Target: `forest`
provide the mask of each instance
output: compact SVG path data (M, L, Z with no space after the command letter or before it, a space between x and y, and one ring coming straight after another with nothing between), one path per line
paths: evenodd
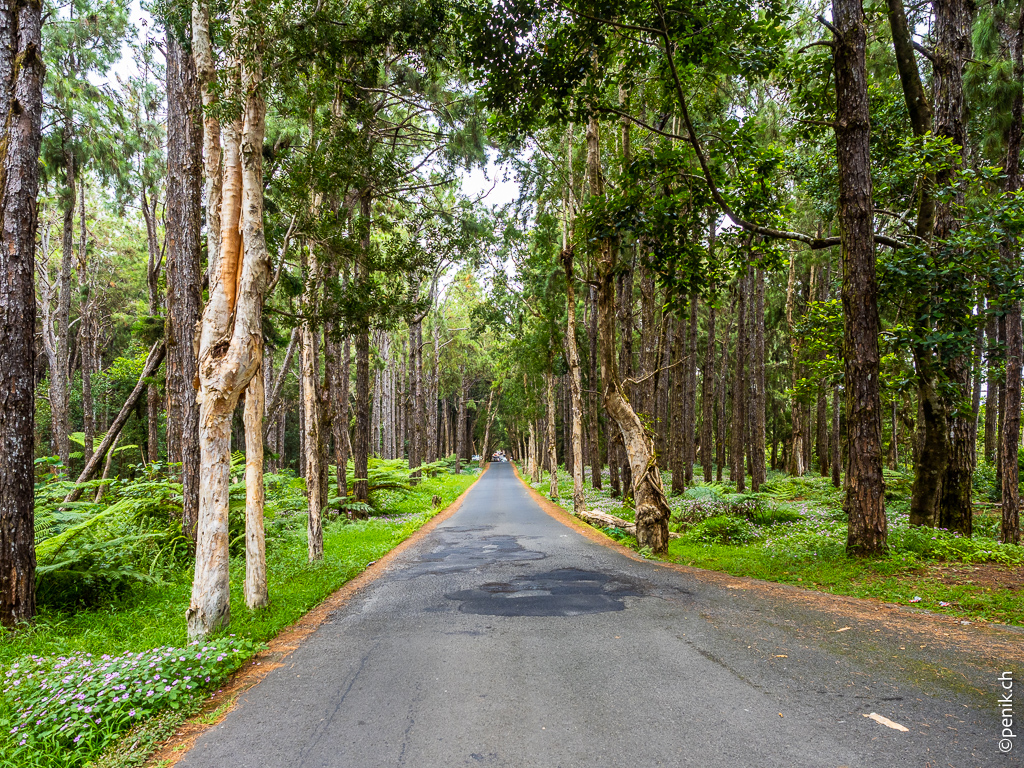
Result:
M143 715L135 698L93 703L107 717L27 724L50 700L17 693L21 674L53 675L48 659L114 658L201 642L221 656L205 680L145 709L183 711L267 640L455 499L499 449L535 488L642 554L777 580L813 579L833 590L867 589L850 574L912 574L924 563L991 564L997 589L1024 565L1020 521L1022 322L1024 4L1011 0L864 3L860 0L346 0L11 0L0 7L0 98L5 116L0 158L0 642L2 747L32 766L59 743L67 766L97 758ZM976 603L966 588L951 609L1019 625L1024 605L1013 595ZM513 188L512 200L494 205L487 190Z

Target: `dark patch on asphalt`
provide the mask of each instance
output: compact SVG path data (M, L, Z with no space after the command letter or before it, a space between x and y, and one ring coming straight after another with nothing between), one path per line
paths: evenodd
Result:
M541 573L519 576L508 582L491 582L474 589L462 590L446 595L449 599L462 601L459 610L464 613L513 617L524 616L538 617L573 616L620 611L626 608L623 598L651 595L650 585L646 582L623 576L571 568L567 568Z
M441 575L472 570L497 563L510 564L544 559L548 556L541 552L527 549L519 543L518 537L506 535L472 536L456 535L484 529L446 529L435 534L440 541L438 546L412 561L412 565L403 572L407 579L425 575Z

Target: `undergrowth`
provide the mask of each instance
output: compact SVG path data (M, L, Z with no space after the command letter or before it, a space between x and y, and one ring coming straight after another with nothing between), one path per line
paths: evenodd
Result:
M671 541L664 560L751 577L794 584L852 596L871 597L970 618L1024 625L1024 590L996 586L980 587L967 583L947 583L936 575L939 569L951 567L1020 570L1024 564L1024 547L999 542L998 509L979 503L974 520L974 537L967 538L946 530L909 526L909 496L912 479L908 474L886 471L886 494L889 529L889 553L876 559L850 558L845 551L847 524L842 508L842 490L834 488L828 479L811 474L797 478L773 472L757 493L736 493L732 483L696 483L681 494L668 497L671 508L670 530L680 535ZM605 472L605 489L598 491L585 482L587 506L632 521L633 515L629 500L611 499ZM560 472L558 504L571 509L572 477ZM636 541L619 528L603 528L604 533L635 549ZM548 487L547 473L534 487L546 494ZM976 496L987 499L984 472ZM669 489L671 475L666 471L663 484Z
M194 711L203 697L261 645L393 548L462 493L474 479L475 472L451 476L445 461L425 468L423 482L410 486L408 470L398 462L374 462L371 468L371 505L349 509L337 504L324 523L324 561L310 564L307 557L304 482L288 474L267 475L266 525L269 607L256 611L245 609L241 587L244 576L244 553L236 538L243 530L244 489L232 488L231 634L212 638L207 645L217 650L213 657L187 644L184 614L189 602L193 565L175 517L180 511L180 486L154 468L138 482L108 482L102 501L63 505L68 484L58 476L41 477L37 489L37 548L41 551L40 610L34 622L13 632L0 628L0 711L0 764L39 766L75 768L90 763L129 765L153 746L156 735L178 720L167 713ZM140 655L163 668L147 678L131 677ZM165 723L164 728L150 727L148 717ZM85 496L94 497L96 483Z

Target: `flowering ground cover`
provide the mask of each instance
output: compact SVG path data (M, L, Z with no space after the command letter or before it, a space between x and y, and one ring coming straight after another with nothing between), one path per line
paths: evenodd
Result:
M889 556L870 560L846 556L846 518L842 510L842 493L825 478L810 474L798 479L773 471L759 493L736 494L732 483L696 483L682 494L668 497L672 511L670 528L681 535L672 541L663 560L855 597L868 597L975 620L1024 626L1024 548L998 542L998 508L981 501L976 509L972 539L941 530L908 525L909 477L887 471L887 508L889 528ZM633 512L628 503L611 497L606 470L602 490L596 491L585 480L585 493L588 507L632 521ZM559 474L559 506L571 510L572 478L562 470ZM635 539L614 528L603 532L636 549ZM550 488L547 473L533 487L545 495ZM671 473L662 473L666 489L670 487ZM985 499L984 487L975 496Z
M142 764L154 744L171 732L186 715L197 710L202 700L268 640L401 542L462 493L476 477L472 474L453 475L441 474L403 493L394 492L378 504L380 513L360 522L339 518L325 523L323 562L310 564L306 556L305 515L295 510L268 523L268 577L271 606L256 612L245 609L242 594L244 557L234 557L231 564L232 618L228 633L196 646L187 644L184 613L189 601L191 569L184 566L110 597L105 603L85 609L43 607L33 625L14 632L0 631L0 765L77 767L89 764L109 768Z

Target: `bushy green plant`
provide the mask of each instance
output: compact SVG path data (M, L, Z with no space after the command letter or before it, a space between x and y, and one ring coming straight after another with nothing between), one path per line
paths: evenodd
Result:
M34 751L72 750L84 760L137 721L162 709L179 707L184 700L218 683L255 652L257 645L247 640L231 636L185 647L161 647L142 652L94 658L92 654L78 654L53 658L31 657L16 662L5 672L2 691L13 709L13 723L8 732L14 747L8 756L16 764L20 753Z
M894 551L911 553L923 559L954 561L969 563L991 562L1006 565L1024 565L1024 547L1016 545L999 543L982 537L966 538L946 530L914 526L895 530L890 535L890 546Z
M123 592L134 583L153 582L185 556L189 547L180 532L181 485L166 480L98 481L88 484L86 497L91 497L100 484L106 486L104 499L99 502L81 501L67 504L62 500L73 485L59 478L36 485L36 546L38 598L42 604L57 607L90 606Z
M748 543L758 538L757 531L749 521L743 518L727 515L719 515L710 518L696 525L685 534L684 538L689 541L697 543L741 545Z

